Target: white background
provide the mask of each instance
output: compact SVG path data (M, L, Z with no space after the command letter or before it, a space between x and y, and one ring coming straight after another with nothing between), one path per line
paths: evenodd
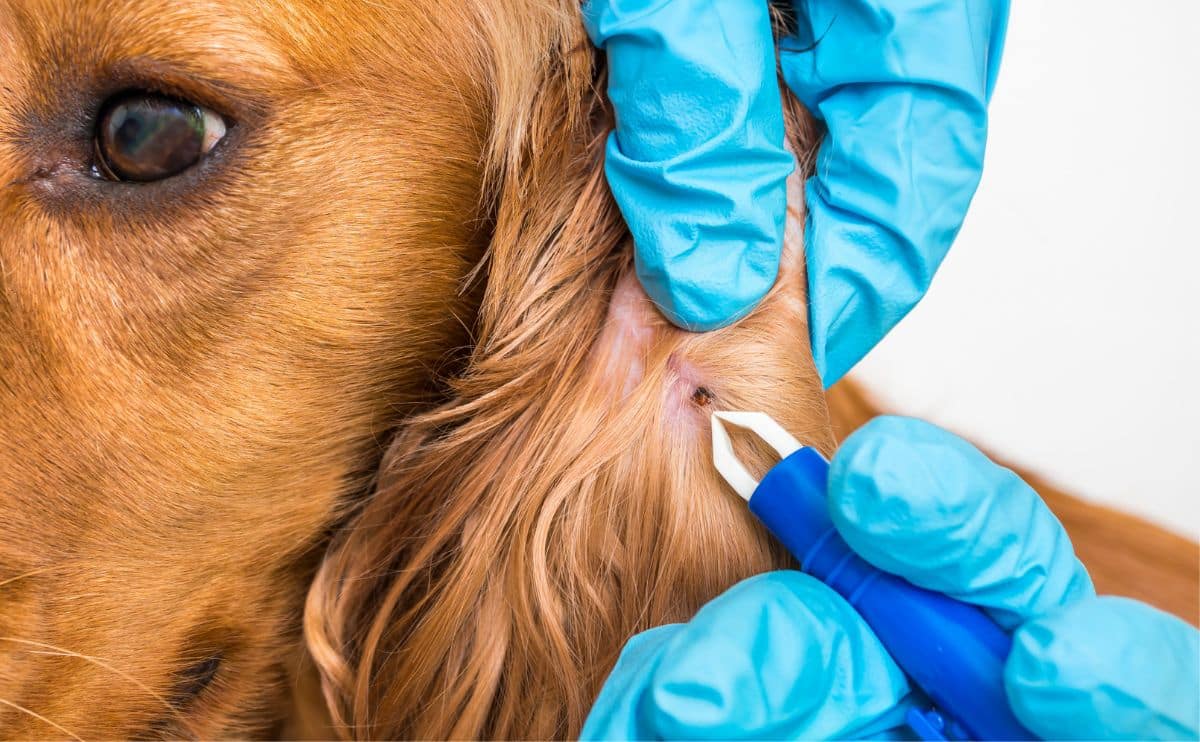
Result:
M1200 533L1200 0L1014 1L1004 59L994 99L985 174L966 223L926 299L858 368L855 374L888 408L943 424L1072 492L1146 517L1196 539Z

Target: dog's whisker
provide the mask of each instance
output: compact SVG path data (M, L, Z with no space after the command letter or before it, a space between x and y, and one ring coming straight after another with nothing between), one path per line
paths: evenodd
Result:
M77 742L83 742L82 738L63 726L44 716L21 705L0 697L0 704L14 709L19 712L39 720L48 725L53 727Z
M0 636L0 641L8 642L38 648L33 650L26 650L31 654L39 654L78 658L110 672L125 680L162 704L179 720L187 724L187 720L176 706L161 694L157 692L130 674L115 667L102 659L66 649L47 643L13 637Z

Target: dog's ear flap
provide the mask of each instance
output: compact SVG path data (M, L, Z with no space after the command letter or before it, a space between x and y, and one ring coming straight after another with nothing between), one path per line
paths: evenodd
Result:
M513 14L507 1L483 27L492 58L488 72L490 127L484 159L483 213L487 215L488 250L475 276L480 297L472 356L452 382L444 406L406 422L388 452L377 491L334 539L309 596L305 633L338 726L359 737L553 737L578 733L599 685L630 632L680 617L739 578L783 564L741 506L724 497L703 501L723 515L697 519L715 527L686 533L678 525L696 504L678 505L671 493L694 490L680 483L698 457L667 462L663 446L630 447L629 441L651 442L646 430L661 430L656 380L647 380L637 401L607 397L611 367L595 361L595 345L606 327L613 288L629 265L628 232L604 181L604 142L613 122L604 95L603 57L590 45L577 16L530 7ZM659 343L646 366L665 370L673 344ZM688 556L726 548L715 567ZM806 378L794 358L778 373L789 378ZM637 497L627 497L626 482L637 482ZM660 319L663 334L677 332Z

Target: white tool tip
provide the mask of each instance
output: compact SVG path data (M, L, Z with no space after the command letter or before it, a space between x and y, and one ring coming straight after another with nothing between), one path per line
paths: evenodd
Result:
M733 411L716 411L711 414L714 465L725 480L743 499L749 501L759 483L736 456L725 423L751 431L773 448L781 458L785 458L801 448L801 444L773 419L763 412Z

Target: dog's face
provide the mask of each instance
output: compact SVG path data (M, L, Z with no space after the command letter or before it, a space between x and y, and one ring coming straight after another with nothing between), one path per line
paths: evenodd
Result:
M6 735L103 737L250 732L261 728L276 702L312 563L341 502L366 486L390 426L426 393L423 382L459 338L456 295L477 250L470 228L478 192L479 121L467 72L449 39L464 37L437 4L262 0L0 0L0 728Z

